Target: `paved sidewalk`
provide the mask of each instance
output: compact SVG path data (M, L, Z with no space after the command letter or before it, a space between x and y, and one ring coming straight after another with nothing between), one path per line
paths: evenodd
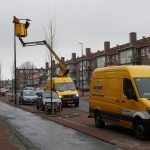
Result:
M17 145L14 144L12 140L12 135L8 128L7 127L4 123L0 121L0 150L19 150L19 147L18 149Z
M5 121L5 119L0 116L0 150L18 150L20 149L16 142L14 142L15 137L16 138L14 134L13 134L11 130ZM9 99L5 97L1 96L0 95L0 100L7 102ZM24 150L26 149L21 149Z
M20 108L30 112L37 113L37 115L40 115L50 120L65 126L79 131L94 137L100 140L116 145L120 147L120 149L133 150L148 150L150 149L150 145L149 140L150 139L141 141L136 139L131 131L123 129L118 127L112 126L107 125L107 127L103 129L99 129L95 128L94 118L88 118L88 113L73 109L63 108L63 112L62 110L61 114L55 115L51 116L53 115L46 114L43 112L36 110L35 106L21 105L16 106ZM82 100L84 100L88 101L88 96L83 97L85 98L82 97ZM9 100L4 98L2 99L6 102L8 102L8 101ZM10 104L14 105L14 102L12 103L9 102Z

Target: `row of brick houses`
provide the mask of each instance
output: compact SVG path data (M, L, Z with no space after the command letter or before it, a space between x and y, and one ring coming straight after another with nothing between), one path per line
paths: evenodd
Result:
M75 83L77 87L81 88L82 87L81 82L82 84L82 60L83 62L83 84L85 88L89 86L91 74L94 69L100 67L104 67L110 65L149 65L150 63L150 37L143 37L139 40L137 40L137 35L135 32L131 32L130 34L129 32L129 42L125 44L121 45L116 45L118 46L110 48L110 42L105 40L104 45L104 49L93 53L92 52L90 48L86 48L85 51L85 55L77 58L76 53L72 53L72 58L69 60L65 61L64 57L61 58L65 63L70 70L69 75L67 76L71 76ZM36 86L41 84L40 83L40 78L42 78L44 82L45 81L49 75L49 66L47 62L46 64L46 68L42 70L44 72L42 76L39 76L39 80L36 82ZM58 72L60 70L59 65L60 64L56 63L53 59L52 64L53 76L55 76ZM18 68L17 78L18 88L20 87L21 78L20 77L20 71ZM34 77L28 80L30 81L32 79L32 83L34 86ZM41 70L41 69L37 69L33 71L36 72L40 72ZM30 75L33 75L34 73L30 71Z
M110 65L149 65L150 63L150 37L147 38L143 37L142 39L138 40L137 41L137 36L135 32L131 32L129 35L129 42L125 44L121 45L116 45L118 46L110 48L110 43L109 41L105 41L104 44L104 50L98 51L96 53L92 53L90 48L86 48L85 52L87 53L83 56L83 78L84 86L89 86L90 79L92 71L96 68L100 67L104 67ZM73 78L75 82L78 87L81 87L82 77L82 57L76 57L76 53L72 53L72 57L71 60L67 61L65 61L66 64L70 70L70 71L69 75ZM59 65L57 64L55 65L56 71Z

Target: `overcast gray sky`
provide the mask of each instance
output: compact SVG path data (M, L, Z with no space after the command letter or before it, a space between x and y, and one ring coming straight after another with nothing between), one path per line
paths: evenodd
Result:
M57 54L61 57L65 57L66 59L70 59L73 52L77 52L77 56L81 56L81 45L77 44L81 41L84 45L84 48L90 47L93 53L99 50L103 50L103 45L104 41L111 41L111 48L117 44L123 44L129 41L129 32L137 32L137 37L139 40L143 36L149 36L150 24L149 14L150 14L150 0L2 0L0 2L0 61L2 68L2 79L12 79L12 70L14 59L13 61L14 53L13 55L14 47L13 34L14 30L12 20L13 22L13 16L20 18L29 18L32 20L30 25L28 29L28 37L24 38L24 41L44 40L44 31L43 27L49 25L49 15L55 16L56 32L56 40L54 49ZM28 47L23 48L17 38L17 66L20 66L23 62L30 61L34 63L38 67L44 67L47 59L46 47L42 46Z

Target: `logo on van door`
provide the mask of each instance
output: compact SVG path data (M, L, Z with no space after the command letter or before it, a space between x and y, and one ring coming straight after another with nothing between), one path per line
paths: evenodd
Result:
M101 81L97 80L95 86L93 86L93 89L96 90L103 90L103 86L99 84L101 83L99 82Z

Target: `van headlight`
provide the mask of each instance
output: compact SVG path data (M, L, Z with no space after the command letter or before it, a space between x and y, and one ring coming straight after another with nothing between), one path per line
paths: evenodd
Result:
M77 95L76 93L76 97L79 97L78 93Z
M59 96L60 100L62 97L60 94Z

